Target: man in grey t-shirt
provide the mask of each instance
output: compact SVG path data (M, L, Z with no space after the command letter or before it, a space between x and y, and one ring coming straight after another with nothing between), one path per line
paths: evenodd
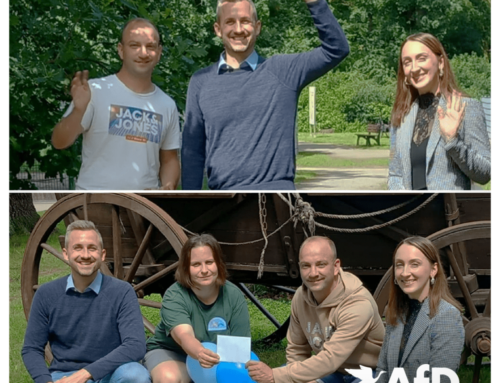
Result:
M175 189L179 180L180 168L177 153L179 146L179 131L178 114L174 101L153 84L151 80L152 73L161 56L162 48L157 28L146 19L137 18L129 21L124 27L118 50L123 65L117 74L100 79L88 81L88 71L77 72L71 84L72 103L62 120L54 128L52 142L55 148L64 149L72 145L79 135L83 134L82 166L77 183L77 189L122 189L133 190L161 188L167 190Z

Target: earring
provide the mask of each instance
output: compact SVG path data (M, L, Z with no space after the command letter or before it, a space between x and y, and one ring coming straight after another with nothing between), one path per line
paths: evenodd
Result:
M440 78L441 76L442 78L444 73L442 68L440 68L439 74Z
M394 284L397 285L398 285L396 278L394 278Z
M434 285L435 281L435 278L433 277L431 277L430 284L433 285Z
M410 86L409 82L408 81L407 77L405 77L404 83L406 86Z

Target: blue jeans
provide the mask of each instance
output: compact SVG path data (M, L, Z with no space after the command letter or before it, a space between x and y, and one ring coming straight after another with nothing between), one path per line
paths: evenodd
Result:
M120 366L114 372L107 375L101 379L96 381L92 380L88 380L87 383L151 383L151 378L149 373L146 368L139 363L135 362L131 362ZM56 371L51 374L53 381L57 383L57 380L61 379L65 376L70 376L78 371L76 369L75 371L65 372Z
M318 383L357 383L361 382L361 380L351 375L344 375L338 372L334 373L317 380ZM373 370L373 377L377 376L376 375L376 370Z

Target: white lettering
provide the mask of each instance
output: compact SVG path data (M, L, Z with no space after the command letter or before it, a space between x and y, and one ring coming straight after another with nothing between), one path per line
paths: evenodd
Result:
M322 334L321 330L320 325L319 323L316 323L312 332L312 334L313 334L317 333Z
M128 120L123 120L123 125L124 129L129 130L131 129L133 125L132 121Z
M123 115L123 118L127 118L131 119L132 118L131 114L130 109L127 109Z
M394 368L393 373L392 371L391 377L388 383L409 383L408 379L405 372L404 368Z
M118 123L114 125L114 128L119 129L122 127L122 121L123 121L122 119L118 119Z
M152 133L155 137L158 133L158 127L156 125L152 125Z
M435 382L439 382L441 381L440 376L443 375L447 376L450 380L451 383L459 383L459 381L458 377L455 372L450 369L446 368L433 368L432 371L432 381Z
M425 365L421 365L417 370L417 375L414 380L414 383L429 383L429 378L427 378L425 377L425 373L430 371L430 366L427 364L423 364Z
M139 121L134 121L133 126L134 126L134 130L137 131L142 132L143 130L143 125L140 121L138 122Z
M137 121L141 120L142 114L143 113L139 110L134 110L134 112L132 114L133 119Z
M123 108L120 108L120 110L118 114L115 116L118 118L122 117L123 113Z
M143 132L147 134L149 134L151 131L151 125L149 123L145 122L143 122Z

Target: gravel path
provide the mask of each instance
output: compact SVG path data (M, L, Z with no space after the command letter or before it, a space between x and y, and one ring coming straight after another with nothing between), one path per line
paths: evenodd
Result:
M316 177L312 179L304 181L296 186L298 190L387 190L387 184L388 168L382 167L357 168L343 167L334 168L308 167L298 167L298 170L306 170L316 172ZM351 147L341 146L336 146L329 144L321 144L305 143L299 142L299 152L309 152L321 154L326 154L337 159L376 159L389 157L389 149L359 149Z

